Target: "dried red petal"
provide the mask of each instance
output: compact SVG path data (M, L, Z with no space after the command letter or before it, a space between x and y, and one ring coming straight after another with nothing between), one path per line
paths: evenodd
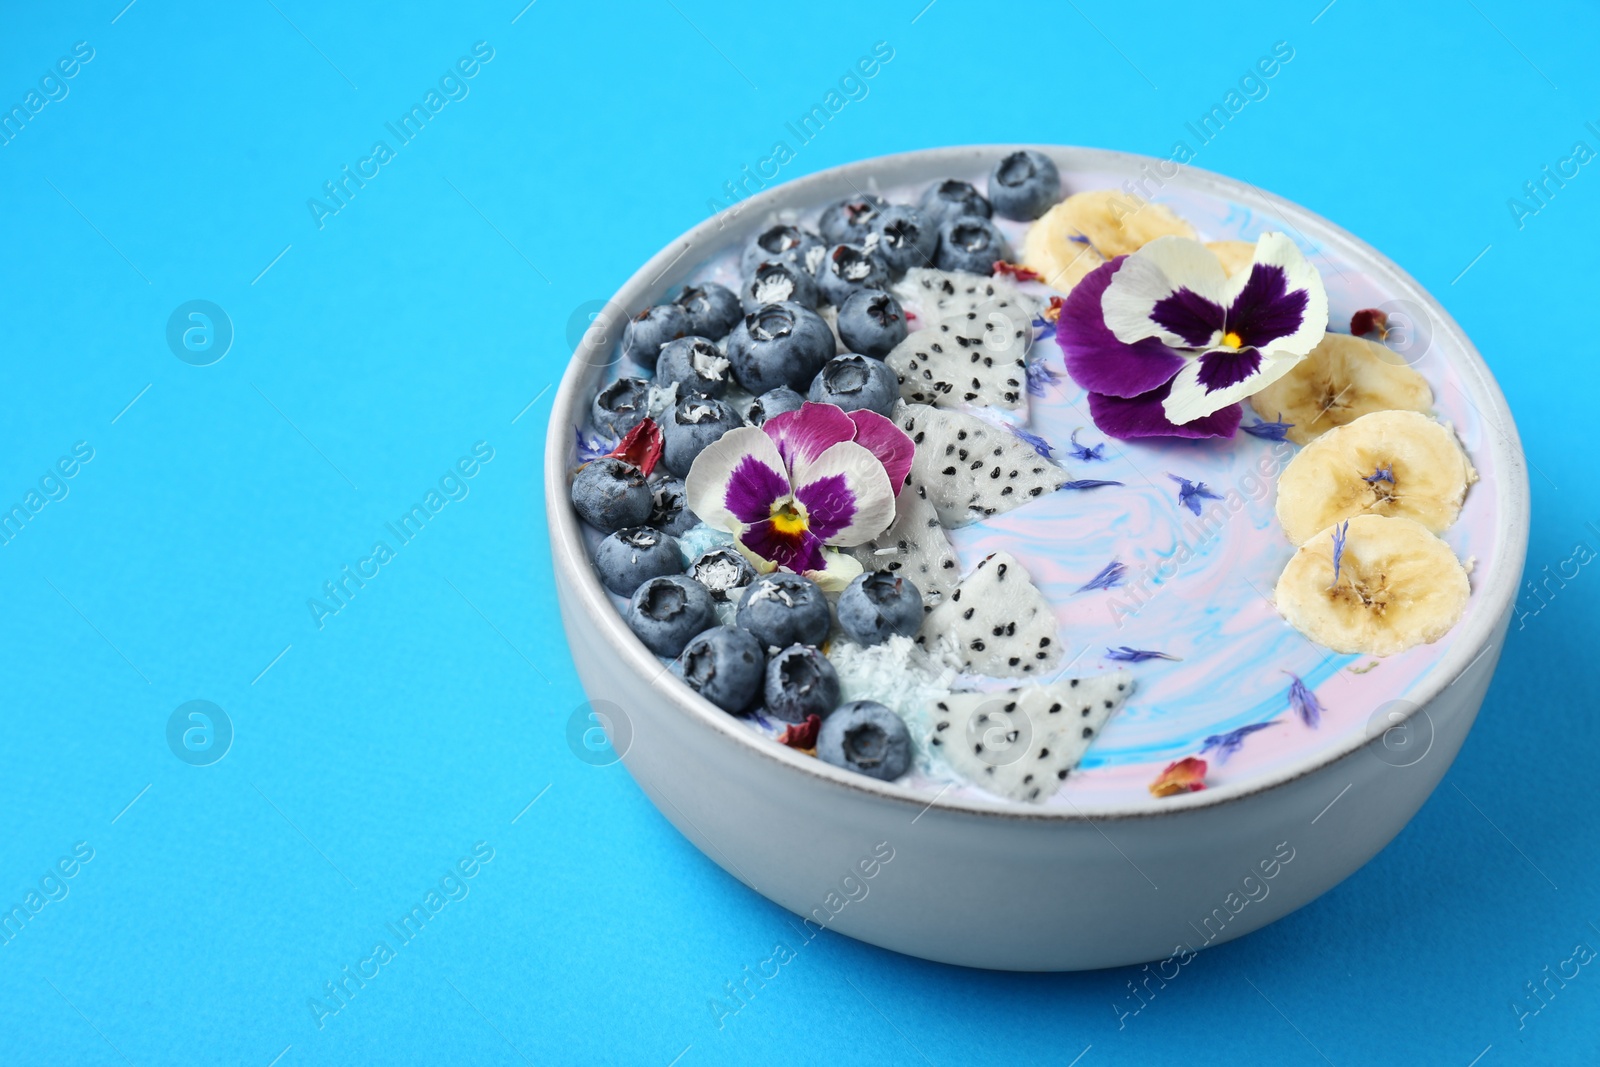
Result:
M622 459L640 468L647 477L661 457L663 446L663 437L659 426L651 419L646 417L626 434L618 445L608 456Z
M1363 337L1374 335L1381 340L1387 333L1388 315L1380 309L1362 309L1354 313L1351 319L1351 333L1356 336Z
M814 752L821 724L821 717L812 713L803 723L788 725L779 740L784 745L801 750Z
M1019 281L1041 281L1043 276L1030 268L1002 260L996 260L993 265L993 269L996 274L1008 275Z
M1188 757L1170 764L1148 788L1153 796L1162 797L1203 790L1206 786L1204 780L1208 766L1205 760L1194 757Z
M1041 313L1042 318L1048 323L1057 323L1061 314L1063 303L1063 298L1059 296L1051 296L1048 305Z

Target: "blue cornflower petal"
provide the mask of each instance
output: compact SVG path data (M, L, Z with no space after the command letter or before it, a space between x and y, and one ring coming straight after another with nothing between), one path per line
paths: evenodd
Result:
M1333 582L1329 588L1336 588L1338 584L1349 523L1349 519L1334 527L1332 536L1333 544Z
M1381 481L1386 482L1392 485L1396 483L1392 469L1392 464L1377 467L1375 471L1371 476L1366 476L1363 480L1371 484L1374 484Z
M1288 696L1289 706L1307 727L1316 728L1319 724L1324 709L1315 695L1304 683L1300 677L1290 672L1284 672L1289 674L1292 680Z
M1114 560L1108 564L1093 578L1075 591L1079 593L1094 590L1107 590L1120 585L1126 572L1126 565Z
M1055 448L1040 436L1014 425L1007 426L1013 434L1033 448L1036 453L1042 457L1050 459Z
M575 429L577 457L580 463L587 463L607 455L616 448L617 442L601 434L587 435L580 429Z
M1136 663L1156 659L1179 661L1180 658L1160 651L1135 649L1128 646L1121 646L1116 648L1107 648L1106 658L1115 661Z
M1076 429L1071 432L1069 452L1072 458L1083 461L1105 460L1104 450L1105 446L1104 442L1091 446L1080 445L1076 438L1081 429Z
M1221 496L1212 492L1204 482L1195 483L1176 475L1169 474L1169 478L1179 483L1178 501L1180 505L1186 508L1198 517L1202 511L1201 499L1222 500Z
M1275 441L1286 441L1286 431L1295 424L1283 422L1279 413L1277 421L1259 421L1251 425L1240 426L1240 430L1261 439Z
M1044 396L1046 387L1056 384L1060 378L1060 374L1051 367L1042 359L1028 361L1025 366L1026 389L1031 396ZM1054 331L1054 325L1050 323L1050 330Z
M1090 479L1068 481L1062 484L1063 489L1083 490L1106 486L1119 486L1125 484L1119 481Z
M1276 720L1266 722L1250 724L1219 735L1209 735L1204 741L1199 751L1202 755L1211 751L1216 751L1216 761L1219 765L1225 762L1229 756L1239 751L1245 738L1251 734L1276 724Z

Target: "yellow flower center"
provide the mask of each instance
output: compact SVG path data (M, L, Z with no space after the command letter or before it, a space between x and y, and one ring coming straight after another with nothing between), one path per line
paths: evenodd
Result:
M1225 334L1222 339L1222 343L1229 348L1237 350L1242 346L1242 337L1236 332L1230 331Z
M784 534L795 534L805 531L808 525L806 518L796 507L792 500L773 504L771 515L772 528L777 532Z

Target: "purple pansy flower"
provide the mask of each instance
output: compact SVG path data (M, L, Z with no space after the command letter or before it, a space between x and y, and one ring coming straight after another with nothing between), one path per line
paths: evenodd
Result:
M685 480L685 503L706 524L734 533L739 550L765 571L780 568L808 575L830 587L841 587L861 570L852 558L829 549L860 544L882 533L895 517L895 498L909 472L914 449L911 439L888 418L865 409L848 413L833 405L807 403L800 409L770 418L760 428L740 427L729 431L697 456Z
M1196 240L1166 236L1096 269L1075 287L1064 303L1056 334L1072 378L1089 393L1091 415L1102 431L1119 438L1151 436L1232 437L1243 414L1237 403L1278 379L1302 359L1325 334L1328 298L1318 274L1288 237L1271 232L1259 238L1251 267L1229 278L1214 253Z

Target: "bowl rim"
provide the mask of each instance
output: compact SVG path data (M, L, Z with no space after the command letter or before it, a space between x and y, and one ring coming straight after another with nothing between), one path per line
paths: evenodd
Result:
M659 691L674 714L790 771L885 802L954 814L1067 823L1152 818L1218 807L1286 786L1382 740L1358 735L1314 752L1272 774L1241 783L1167 798L1159 808L1108 805L1029 807L999 799L934 796L843 770L765 739L675 679L670 672L631 632L590 565L580 522L569 501L567 456L580 409L588 409L590 385L613 361L614 341L584 337L569 361L552 406L545 448L545 495L552 564L569 579L575 601L562 607L590 613L609 653ZM1494 647L1501 621L1514 604L1526 554L1530 509L1526 464L1516 427L1503 393L1470 338L1429 291L1377 249L1323 217L1248 182L1180 163L1176 175L1159 182L1271 211L1304 240L1357 262L1397 299L1407 298L1422 304L1437 322L1437 334L1449 335L1463 350L1457 366L1491 430L1485 445L1494 453L1498 495L1496 567L1487 574L1473 574L1481 606L1419 681L1408 718L1422 711ZM886 172L917 171L926 180L974 172L978 165L1025 148L1045 153L1067 174L1085 170L1135 175L1175 164L1169 160L1116 150L1041 144L989 144L932 148L867 158L801 176L755 193L670 241L624 283L607 304L631 312L658 300L734 237L746 235L776 211L813 209L828 199L875 187Z

